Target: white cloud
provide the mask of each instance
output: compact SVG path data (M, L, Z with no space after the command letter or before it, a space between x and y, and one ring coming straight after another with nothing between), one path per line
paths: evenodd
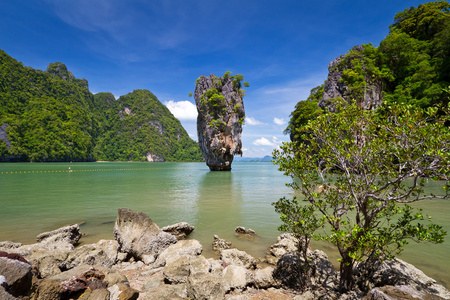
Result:
M286 123L285 119L283 118L276 118L276 116L273 120L274 123L278 125L285 125Z
M253 126L264 125L266 124L262 122L257 120L254 118L250 117L246 117L245 119L245 123L248 125Z
M254 141L253 144L257 146L276 146L276 144L263 137L261 137L261 138Z
M197 109L195 105L189 101L175 101L171 100L164 102L164 103L173 115L180 120L192 121L196 121L197 119Z

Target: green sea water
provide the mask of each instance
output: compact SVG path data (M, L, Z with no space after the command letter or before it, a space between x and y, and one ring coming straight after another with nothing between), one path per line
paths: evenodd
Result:
M37 234L77 222L85 235L81 241L85 244L96 242L101 239L113 239L113 230L118 208L124 207L147 214L161 227L183 221L196 227L190 238L198 239L202 243L206 255L213 255L210 249L214 234L231 242L238 248L244 250L257 257L263 257L268 247L275 242L279 233L276 228L280 225L279 216L275 213L271 203L284 196L294 196L293 191L285 185L290 179L286 177L271 163L234 162L232 172L210 172L205 163L97 163L0 163L0 241L6 240L24 243L34 243ZM416 266L445 286L450 287L450 239L440 245L410 243L400 258ZM450 200L425 201L420 204L426 214L432 215L434 221L450 232ZM259 236L250 241L237 238L233 231L238 225L254 229ZM314 243L313 247L324 249L336 265L337 254L333 247L325 244ZM429 182L428 189L440 190L441 183Z

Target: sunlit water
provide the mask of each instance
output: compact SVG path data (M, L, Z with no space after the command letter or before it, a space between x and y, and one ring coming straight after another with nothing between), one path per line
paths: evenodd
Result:
M196 227L190 238L198 239L204 247L205 255L212 255L210 249L214 234L231 242L238 248L245 250L257 257L263 257L268 247L275 242L278 235L279 217L275 212L271 203L284 196L293 196L293 191L284 184L290 181L270 163L254 163L234 162L232 172L210 172L204 163L46 163L0 164L0 241L7 240L32 244L39 233L55 229L68 224L79 223L84 234L82 243L93 243L101 239L113 239L113 230L118 208L124 207L143 212L150 216L160 227L183 221L187 222ZM440 245L420 245L413 243L409 245L401 258L417 266L427 274L446 286L450 286L450 240ZM450 200L422 202L421 207L432 216L434 221L450 232ZM242 240L235 237L234 230L238 225L254 229L259 236L252 241ZM312 245L327 252L335 263L337 255L332 246L316 243ZM440 189L440 183L430 183L429 189Z

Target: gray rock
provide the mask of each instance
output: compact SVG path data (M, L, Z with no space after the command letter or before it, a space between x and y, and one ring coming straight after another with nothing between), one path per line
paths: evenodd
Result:
M225 268L223 272L222 285L226 292L232 290L242 291L245 287L253 283L254 278L252 273L247 269L241 266L230 265Z
M256 259L244 251L242 251L235 249L226 249L220 251L220 259L224 262L229 265L234 265L241 266L248 269L255 269L256 265Z
M192 226L186 222L182 222L178 223L161 228L162 231L169 233L173 235L179 240L184 240L195 228L196 227Z
M7 292L6 291L3 286L0 285L0 299L5 300L18 300L20 299L13 296Z
M146 292L154 288L159 286L164 285L164 276L162 272L160 272L158 273L153 275L149 277L149 278L146 282L141 288L143 292Z
M427 293L426 291L420 290L411 286L407 285L401 285L397 286L385 286L372 289L367 295L365 299L370 300L400 300L409 299L413 300L415 299L419 300L424 299L429 300L433 300L450 299L448 298L443 298L439 296L432 294Z
M81 265L96 265L108 267L112 267L117 261L118 251L118 245L117 241L113 240L101 240L94 244L90 244L75 248L75 250L69 254L67 260L66 258L64 269L69 269Z
M385 286L407 286L431 295L435 295L446 299L450 299L450 293L447 289L440 285L433 279L424 274L423 272L412 265L397 258L391 260L387 260L381 263L379 262L369 262L360 264L355 268L356 278L362 277L364 276L358 276L358 272L365 272L368 270L373 269L373 273L370 277L370 283L363 283L370 288Z
M0 251L11 252L17 252L12 250L19 248L23 245L21 243L17 243L9 241L2 241L4 242L0 242Z
M14 296L17 297L24 295L31 289L32 280L31 265L28 263L22 262L18 260L4 257L0 257L0 274L4 277L3 281L6 281L6 285L9 293Z
M74 225L69 225L49 232L45 232L40 234L36 237L38 243L45 245L51 245L53 244L57 245L67 243L73 245L77 244L81 237L80 228L78 224L72 224Z
M155 287L151 289L147 292L145 297L144 300L151 300L155 299L162 300L169 300L186 299L187 295L186 289L186 285L184 284L166 285L164 284L157 287Z
M163 266L172 262L182 257L191 257L196 256L202 254L203 248L199 241L195 240L181 240L176 243L171 245L165 249L159 254L158 258L155 263L155 267Z
M243 234L254 235L255 233L255 231L254 230L249 228L249 229L244 228L246 227L239 226L235 228L235 232L239 234Z
M231 242L228 242L224 239L219 238L217 235L214 235L214 239L212 245L212 250L217 251L223 250L225 249L229 249L233 248Z
M163 272L165 280L166 281L172 284L175 283L175 284L184 283L186 282L187 278L190 274L190 259L187 257L181 257L176 260L172 262L167 264Z
M53 276L61 273L61 269L57 266L62 262L60 262L53 256L45 256L38 260L36 260L38 264L38 270L41 278L45 278Z
M114 230L114 235L115 239L119 244L119 250L122 252L126 252L139 259L142 259L145 254L147 256L146 261L150 262L156 258L164 249L177 242L177 239L172 235L168 233L162 232L159 228L148 216L141 212L136 213L126 208L119 208Z
M131 288L128 284L124 283L119 283L107 288L110 293L110 300L136 300L139 296L139 292Z
M277 258L280 258L285 254L289 252L293 252L298 251L298 241L293 235L286 233L277 237L277 243L271 246L270 245L269 251L271 254Z
M278 283L276 281L273 277L274 268L271 267L267 267L263 269L259 269L255 270L254 275L254 284L256 288L261 289L266 289L270 287L277 287Z
M225 290L222 285L220 276L209 274L196 274L189 276L187 282L186 281L187 296L193 299L202 300L222 300L225 294Z
M194 95L198 112L197 123L198 141L206 163L212 171L230 171L234 155L242 155L242 146L241 137L242 127L245 115L242 95L238 87L229 76L216 77L212 74L209 76L201 76L196 83ZM206 92L212 89L216 89L219 94L224 97L217 100L209 99Z
M189 271L190 275L195 274L203 274L211 272L212 268L211 262L203 256L199 255L200 256L190 257L190 266Z

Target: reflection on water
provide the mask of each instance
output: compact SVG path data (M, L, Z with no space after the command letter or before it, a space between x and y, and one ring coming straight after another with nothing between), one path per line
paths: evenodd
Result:
M257 257L264 257L267 247L275 242L280 221L271 204L284 196L292 197L293 191L285 186L289 180L270 163L252 163L234 162L232 172L210 172L205 163L48 163L0 164L0 241L8 240L32 244L39 233L74 223L82 223L81 230L87 235L82 238L82 243L93 243L101 239L113 239L113 228L118 208L125 207L148 214L160 227L184 221L196 227L190 238L198 239L202 243L206 255L213 255L210 251L214 233L231 242L238 248L245 250ZM447 272L450 268L450 236L447 241L439 245L410 244L401 258L419 267L428 275L450 287L450 276ZM450 232L450 201L423 201L417 205L432 216L434 221ZM235 236L234 230L238 225L254 229L259 236L253 241L241 240ZM312 244L325 250L334 261L337 257L336 251L327 244ZM436 193L442 188L442 184L429 181L427 189Z

